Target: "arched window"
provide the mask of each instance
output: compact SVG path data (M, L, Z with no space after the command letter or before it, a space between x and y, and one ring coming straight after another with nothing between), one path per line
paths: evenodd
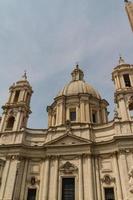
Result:
M17 90L15 93L14 99L14 103L18 102L19 97L20 93L20 90Z
M97 111L96 110L92 110L92 123L97 123Z
M133 103L132 101L129 105L129 109L130 117L133 118Z
M6 130L12 130L14 125L15 118L12 116L10 118L9 116L7 123Z
M123 74L123 76L126 88L127 87L131 87L131 84L129 74Z

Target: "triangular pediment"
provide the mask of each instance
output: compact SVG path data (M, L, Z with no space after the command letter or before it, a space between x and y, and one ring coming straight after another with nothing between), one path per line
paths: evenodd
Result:
M70 134L66 134L64 135L59 137L45 144L45 146L62 146L75 145L86 144L90 144L91 142L89 140L82 138L81 137Z

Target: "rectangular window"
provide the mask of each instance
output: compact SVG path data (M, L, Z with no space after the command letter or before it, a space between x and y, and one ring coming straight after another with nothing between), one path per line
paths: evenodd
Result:
M62 200L75 200L75 179L73 178L63 178L62 181Z
M126 88L127 87L131 87L131 82L130 81L129 74L124 74L123 76Z
M115 200L114 190L113 186L112 188L104 188L105 198L105 200Z
M29 188L28 191L27 200L36 200L36 189L33 189Z
M74 109L70 109L70 121L76 121L76 108L72 108Z

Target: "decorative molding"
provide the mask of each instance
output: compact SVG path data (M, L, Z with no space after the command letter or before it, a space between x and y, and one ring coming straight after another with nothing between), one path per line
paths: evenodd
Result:
M31 176L28 180L27 178L27 183L28 183L32 186L39 185L40 181L37 177L33 176Z
M9 160L16 160L21 161L26 159L28 158L18 155L6 155L6 159Z
M102 183L104 183L108 185L109 185L113 182L115 182L115 178L110 176L111 175L106 174L106 176L105 174L103 178L101 178Z
M79 169L73 164L68 161L60 167L60 171L61 171L66 174L71 174Z
M60 156L61 160L78 160L79 159L79 155L62 155L64 156Z

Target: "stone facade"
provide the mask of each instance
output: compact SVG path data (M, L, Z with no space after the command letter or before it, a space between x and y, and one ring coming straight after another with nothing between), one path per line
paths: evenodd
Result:
M131 27L131 28L133 32L133 2L126 0L125 1L125 7L128 17Z
M119 64L113 70L112 77L115 87L115 109L113 121L108 121L107 101L101 98L100 94L84 80L84 74L77 64L72 73L72 79L58 94L51 105L47 107L48 115L48 129L31 129L27 128L27 122L30 112L30 99L33 92L25 74L20 81L10 87L10 93L8 101L3 107L3 112L0 124L0 200L115 200L133 200L133 117L132 113L133 109L133 65L127 64L120 56Z

